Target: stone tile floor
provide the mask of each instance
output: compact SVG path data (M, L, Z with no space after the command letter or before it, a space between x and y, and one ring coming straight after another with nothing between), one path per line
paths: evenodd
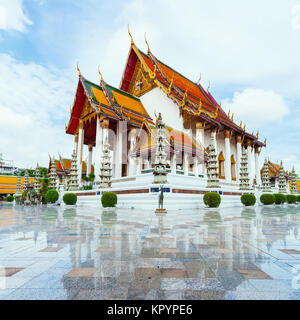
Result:
M24 207L0 204L0 300L29 299L155 299L163 300L174 299L277 299L300 300L300 207L246 208L207 209L170 211L164 216L156 216L154 212L145 210L124 210L118 209L114 212L103 213L98 208L80 207L69 209L57 207Z

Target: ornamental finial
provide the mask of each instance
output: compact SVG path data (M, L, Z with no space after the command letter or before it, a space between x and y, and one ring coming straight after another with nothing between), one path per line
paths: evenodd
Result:
M197 82L198 86L199 85L202 77L201 73L200 71L200 76Z
M78 76L81 77L81 73L78 65L78 63L77 61L77 66Z
M150 53L150 48L146 38L146 33L145 31L144 36L145 42L147 46L148 54Z
M234 119L234 114L232 113L231 117L231 121L235 120Z
M100 67L98 64L98 72L100 76L100 82L104 81L103 80L103 79L102 75L100 71Z
M267 139L265 137L264 144L266 147L266 143Z
M129 23L128 25L128 32L131 39L131 44L135 43L133 41L133 40L132 36L130 32Z
M256 137L258 140L259 136L259 130L257 130Z
M230 108L227 115L228 117L229 119L230 117Z

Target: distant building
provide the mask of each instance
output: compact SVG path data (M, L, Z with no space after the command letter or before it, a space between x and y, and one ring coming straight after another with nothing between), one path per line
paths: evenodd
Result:
M17 170L19 168L15 167L14 168L13 160L5 160L3 159L3 155L4 154L0 153L0 175L3 174L14 174Z

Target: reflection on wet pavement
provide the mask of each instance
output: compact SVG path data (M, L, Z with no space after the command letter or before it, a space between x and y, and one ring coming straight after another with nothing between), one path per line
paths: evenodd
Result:
M95 208L23 207L1 204L0 209L0 299L184 299L300 299L300 207L252 208L232 208L170 211L165 216L157 216L154 212L145 210L118 210L104 213Z

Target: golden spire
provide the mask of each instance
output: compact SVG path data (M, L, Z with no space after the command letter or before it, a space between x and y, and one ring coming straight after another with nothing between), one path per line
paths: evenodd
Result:
M227 115L228 117L229 119L230 117L230 108Z
M100 84L103 80L103 79L102 75L100 71L100 67L98 64L98 72L100 76Z
M145 42L147 46L148 54L150 53L150 48L146 38L146 33L145 31L144 36Z
M243 130L244 131L246 131L246 125L244 125Z
M133 41L133 40L132 36L130 32L129 23L128 25L128 32L131 39L131 44L135 43Z
M242 122L241 120L239 127L240 126L241 129L242 127Z
M231 121L235 120L234 119L234 114L232 113L231 117Z
M265 137L264 144L265 145L266 145L266 141L267 139Z
M78 63L77 61L77 66L78 76L81 77L81 73L78 65Z
M259 129L256 134L257 140L259 137Z

